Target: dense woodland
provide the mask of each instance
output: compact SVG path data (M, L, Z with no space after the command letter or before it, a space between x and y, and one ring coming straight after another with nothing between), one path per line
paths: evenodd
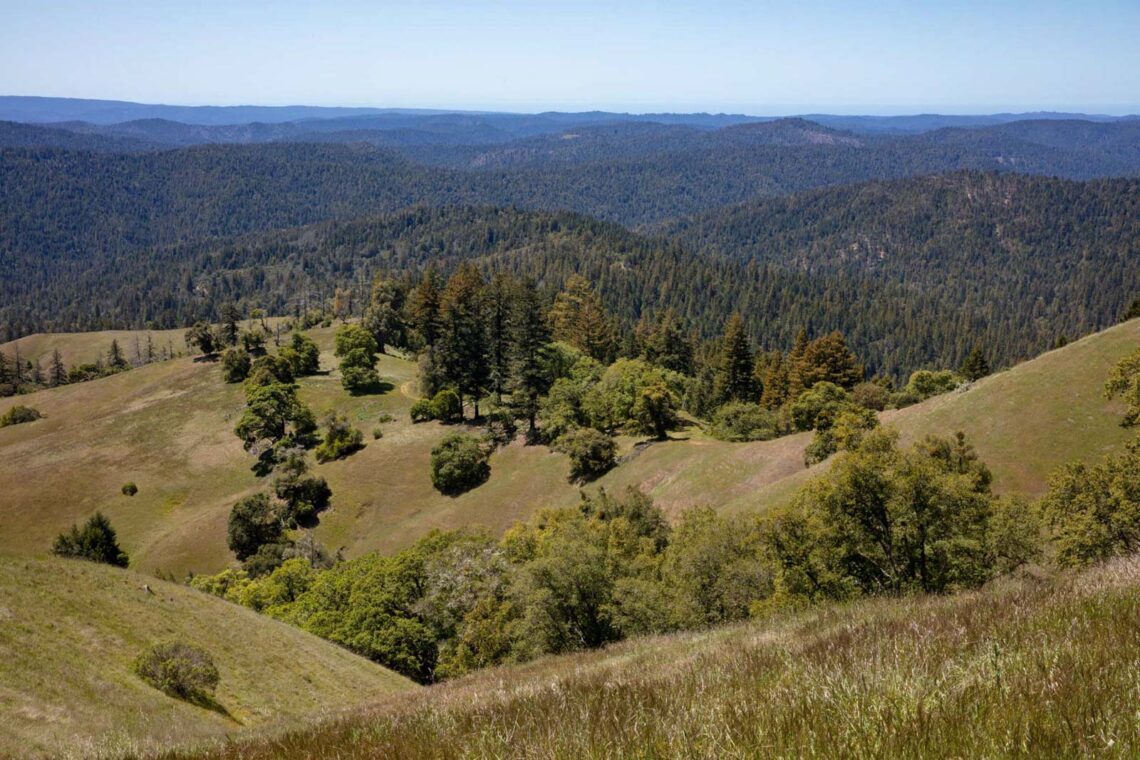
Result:
M575 273L588 278L627 335L639 321L670 311L701 339L717 336L729 314L739 311L757 347L786 350L802 328L814 337L840 329L873 373L890 374L900 380L921 367L957 366L980 343L995 366L1012 364L1075 336L1115 323L1140 288L1140 215L1137 180L1064 181L1011 174L958 173L815 191L735 206L671 224L660 234L638 234L617 225L570 213L482 207L426 208L234 238L165 244L138 241L147 254L128 253L108 220L89 219L92 227L51 228L37 217L22 217L40 233L29 232L7 266L19 275L4 282L5 322L11 337L41 329L63 330L120 327L180 327L199 320L216 321L227 302L286 316L330 308L337 289L349 291L348 314L360 314L374 274L412 275L431 262L445 272L467 260L487 274L502 272L533 278L548 299ZM32 244L75 235L101 237L100 249L76 247L49 259L32 255ZM278 148L281 168L296 165Z

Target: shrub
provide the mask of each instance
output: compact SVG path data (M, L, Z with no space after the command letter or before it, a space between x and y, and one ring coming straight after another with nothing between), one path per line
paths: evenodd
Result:
M436 393L430 403L431 417L445 423L452 423L462 419L463 410L458 394L450 388L445 388Z
M326 432L324 440L315 450L315 455L318 462L326 462L342 458L349 455L363 447L363 435L360 430L352 427L346 416L332 414L326 420Z
M430 400L426 399L420 399L413 403L410 412L410 416L413 423L419 423L433 419L432 405Z
M963 383L963 378L951 370L920 370L912 373L904 391L922 400L951 391Z
M26 423L41 419L43 415L37 410L33 408L21 405L17 405L12 407L0 417L0 427L4 427L12 425Z
M378 426L373 429L372 434L374 440L380 440L383 436L383 430Z
M717 439L727 441L745 441L768 440L776 437L778 433L778 422L775 414L758 404L742 402L731 402L721 406L714 415L710 433Z
M556 440L555 445L556 450L566 453L571 461L570 481L586 481L599 477L615 465L616 443L612 437L591 428L581 428L565 434Z
M134 482L127 482L122 486L121 491L123 495L128 496L133 496L137 494L138 488Z
M855 386L851 392L851 400L855 403L872 410L879 411L885 409L890 400L890 391L881 384L874 382L864 382Z
M251 367L251 361L250 354L243 348L228 348L223 355L222 362L223 380L228 383L236 383L244 381L249 375Z
M395 419L391 413L385 411L379 414L377 420L378 423L383 424L393 422Z
M102 513L96 512L81 529L74 524L69 532L58 535L52 547L52 553L58 556L76 558L108 564L120 567L128 567L129 557L117 544L116 534L109 521Z
M456 433L447 436L431 450L431 477L433 485L441 492L451 494L461 493L479 485L489 477L490 469L487 461L489 454L478 439L472 436Z
M175 698L193 702L211 702L219 681L219 673L212 659L206 651L194 646L178 642L156 644L140 654L134 664L134 672L147 684Z

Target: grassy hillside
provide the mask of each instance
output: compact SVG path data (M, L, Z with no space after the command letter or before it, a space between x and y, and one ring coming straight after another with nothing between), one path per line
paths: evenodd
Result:
M0 413L17 402L35 406L46 419L0 430L0 521L0 552L43 554L57 532L100 508L111 518L137 570L215 571L232 560L225 546L225 524L233 501L264 486L248 469L252 461L231 431L242 406L241 387L222 384L218 367L183 358L152 365L104 379L0 401ZM366 448L344 460L315 467L333 488L333 509L323 514L315 535L332 550L343 547L347 555L405 547L431 529L481 525L496 533L539 507L573 504L578 490L567 482L569 460L543 447L512 445L493 454L489 482L457 498L442 496L431 487L428 470L430 448L446 431L438 423L411 425L406 414L415 393L415 366L409 361L383 356L379 370L394 386L384 395L348 397L333 374L303 379L301 395L319 416L334 409L345 412L366 435ZM1095 460L1127 438L1118 424L1120 407L1101 398L1101 386L1111 364L1140 343L1140 320L1134 320L980 381L968 389L883 416L907 438L965 430L995 474L998 491L1038 495L1050 471L1068 459ZM761 509L786 499L815 471L802 468L806 433L769 442L736 444L713 441L695 428L668 441L634 448L632 439L622 441L628 459L596 483L609 489L640 485L669 515L701 503L727 510ZM331 329L313 331L331 367ZM382 412L395 416L379 441L370 437ZM133 499L120 495L119 488L130 479L141 489Z
M1140 690L1135 674L1140 666L1140 559L1130 558L1078 575L1007 578L980 591L945 597L870 600L774 620L692 634L629 641L604 650L491 670L377 705L360 714L253 741L169 755L233 760L290 757L351 759L381 757L424 758L525 757L557 758L662 757L713 758L792 757L798 758L1135 757L1140 751L1140 726L1134 713Z
M293 721L417 688L411 682L343 649L284 624L188 588L106 566L79 561L42 561L0 557L0 712L4 717L4 729L0 731L0 756L27 757L38 754L81 757L137 751L211 737L226 737L246 728L282 720ZM216 697L221 709L214 711L172 699L144 684L130 671L134 658L152 643L176 639L202 647L213 657L221 677Z

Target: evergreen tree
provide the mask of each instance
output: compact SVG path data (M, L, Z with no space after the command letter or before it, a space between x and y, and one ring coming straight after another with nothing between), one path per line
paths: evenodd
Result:
M188 347L197 347L201 354L206 356L210 356L216 353L218 348L218 341L209 324L202 322L197 322L185 332L185 341Z
M611 363L615 357L617 344L616 328L612 318L606 311L595 291L584 277L573 275L566 282L564 289L556 298L550 314L553 337L557 340L568 342L604 365Z
M714 382L715 393L719 402L742 401L755 403L759 397L759 389L753 375L754 360L749 338L744 329L743 322L739 314L733 314L726 326L722 341L721 350Z
M641 353L648 361L661 367L686 375L692 375L694 371L692 342L683 330L680 322L672 310L666 310L657 324L645 339Z
M469 263L463 263L448 281L440 300L439 362L445 384L453 386L462 401L464 397L471 399L474 405L474 414L478 418L478 400L487 390L490 375L485 326L483 293L484 281L477 269Z
M241 312L235 304L231 303L227 303L222 307L220 316L222 322L219 334L221 343L225 346L233 346L237 345L240 334L240 330L239 323L241 319Z
M549 390L551 379L547 370L547 348L550 338L550 334L540 297L533 281L527 279L520 284L509 315L510 345L510 380L511 402L517 414L528 420L528 440L533 441L537 436L536 420L540 398Z
M69 533L60 534L53 544L52 553L58 556L77 558L126 568L130 562L128 556L118 545L115 531L106 517L100 512L96 512L84 525L82 529L73 524Z
M114 371L122 370L127 368L128 364L118 343L117 339L113 339L110 346L107 357L107 365Z
M979 346L975 345L964 361L959 371L960 374L971 381L975 381L990 374L991 370L983 352Z
M787 393L786 398L790 400L798 397L806 388L800 373L803 363L803 359L810 341L806 329L801 328L796 335L793 347L785 358L787 377Z
M791 370L799 385L804 391L819 382L830 382L849 390L864 379L865 373L855 354L847 346L842 334L836 331L817 339L804 343L800 351L792 350L795 356Z
M428 264L419 283L413 291L408 303L408 309L412 324L426 346L434 346L438 340L440 329L441 278L434 264Z
M518 282L509 274L498 273L492 279L485 291L485 309L487 332L487 353L488 357L490 390L495 394L496 400L500 402L510 383L512 346L511 311L519 286Z
M1122 322L1137 318L1140 318L1140 297L1133 300L1122 316L1121 320Z

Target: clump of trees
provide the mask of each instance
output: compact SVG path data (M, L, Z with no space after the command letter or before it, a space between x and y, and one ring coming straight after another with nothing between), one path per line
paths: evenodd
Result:
M601 645L634 635L698 628L829 600L879 593L941 592L974 587L1037 556L1037 525L1027 505L992 495L989 472L963 436L928 439L904 450L890 431L873 431L838 461L825 478L804 488L790 508L767 515L723 516L708 508L689 509L672 527L647 496L632 489L615 498L603 490L584 494L578 507L541 510L497 539L472 531L435 532L396 556L371 554L321 570L294 558L260 579L228 573L195 580L196 585L305 628L425 683L486 666Z
M73 524L69 532L60 533L55 540L51 550L54 555L97 562L125 568L129 565L129 556L118 546L116 533L109 521L101 512L96 512L81 528Z
M197 704L211 704L220 678L218 669L209 654L201 648L180 642L167 642L153 645L138 656L133 665L134 672L146 683L172 697Z
M356 324L344 324L336 332L334 353L340 360L340 371L342 384L345 389L355 394L372 391L380 385L380 378L375 368L379 349L377 341L364 326Z
M326 432L323 440L315 449L316 460L321 463L343 458L355 452L363 447L363 435L361 431L351 425L347 417L341 414L330 414L325 421Z
M166 345L160 350L155 347L151 336L147 332L145 341L135 336L133 356L129 361L117 338L112 340L106 353L101 355L93 362L84 363L68 368L59 350L54 348L45 368L42 360L33 361L21 355L18 342L14 347L12 357L0 350L0 398L97 379L128 370L132 368L163 359L171 358L174 354L172 346Z
M3 415L0 415L0 428L18 424L23 424L35 421L41 419L43 416L38 410L24 405L15 405L7 410Z

